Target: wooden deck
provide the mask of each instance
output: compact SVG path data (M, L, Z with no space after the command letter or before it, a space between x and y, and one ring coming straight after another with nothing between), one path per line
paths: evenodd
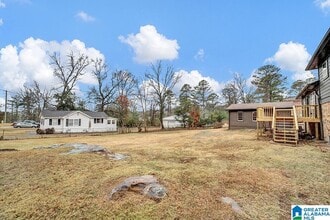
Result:
M320 105L300 105L298 106L293 106L289 108L261 107L257 108L257 137L263 135L264 131L268 129L271 130L272 135L274 141L286 143L293 143L297 144L299 140L298 133L301 127L299 124L305 123L305 127L313 126L315 130L315 134L316 138L319 138L319 129L318 124L321 122L320 117Z
M320 122L320 109L319 105L301 105L299 106L295 106L297 118L298 123L309 122ZM264 122L272 122L275 110L275 108L273 107L261 107L257 108L257 121ZM294 113L293 108L291 109L287 109L281 113L286 115L280 115L283 116L292 117Z

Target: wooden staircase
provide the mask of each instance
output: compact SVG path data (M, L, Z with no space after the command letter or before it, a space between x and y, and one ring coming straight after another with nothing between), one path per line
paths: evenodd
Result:
M276 142L286 143L297 144L298 142L298 129L297 116L295 107L288 109L275 109L274 107L273 124L273 140Z

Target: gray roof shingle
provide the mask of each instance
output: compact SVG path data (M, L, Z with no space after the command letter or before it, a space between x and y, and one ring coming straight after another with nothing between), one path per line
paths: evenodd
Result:
M235 104L231 104L228 108L227 106L226 110L249 110L256 109L259 107L271 107L275 106L277 108L290 108L294 106L295 104L295 103L291 101L286 101L288 102L276 102L258 103L253 103Z
M43 110L41 114L44 117L54 118L63 117L69 114L71 114L77 111L57 111L47 110ZM79 111L87 115L92 118L106 118L110 117L104 112L101 112L85 111Z

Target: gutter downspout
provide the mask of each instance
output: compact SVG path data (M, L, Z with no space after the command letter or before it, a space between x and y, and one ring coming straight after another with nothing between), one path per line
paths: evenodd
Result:
M230 109L228 112L228 130L230 130L230 123L231 125L230 121L231 123L230 116Z
M319 110L320 114L320 139L323 140L324 140L324 136L323 121L323 114L322 110L321 97L321 85L320 86L319 84L319 88L317 92L316 93L316 94L318 97ZM321 83L321 82L320 80L320 85Z

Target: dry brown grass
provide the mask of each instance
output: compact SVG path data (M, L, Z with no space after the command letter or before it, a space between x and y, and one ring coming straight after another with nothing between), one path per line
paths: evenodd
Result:
M135 133L120 135L96 136L83 136L60 138L31 139L0 142L0 149L16 149L20 151L0 152L0 219L288 219L290 215L290 204L330 204L329 147L318 144L307 144L296 146L276 144L265 140L256 141L255 131L230 131L223 129L203 130L175 131L148 133ZM128 177L153 173L168 190L168 196L158 203L134 192L124 192L123 196L113 201L109 201L108 196L114 186ZM112 161L96 154L64 155L65 149L47 149L37 150L32 148L38 146L47 146L57 143L72 143L79 142L102 145L111 151L130 155L129 159L122 161ZM240 214L233 212L230 206L219 201L222 196L229 196L238 202L244 213Z

